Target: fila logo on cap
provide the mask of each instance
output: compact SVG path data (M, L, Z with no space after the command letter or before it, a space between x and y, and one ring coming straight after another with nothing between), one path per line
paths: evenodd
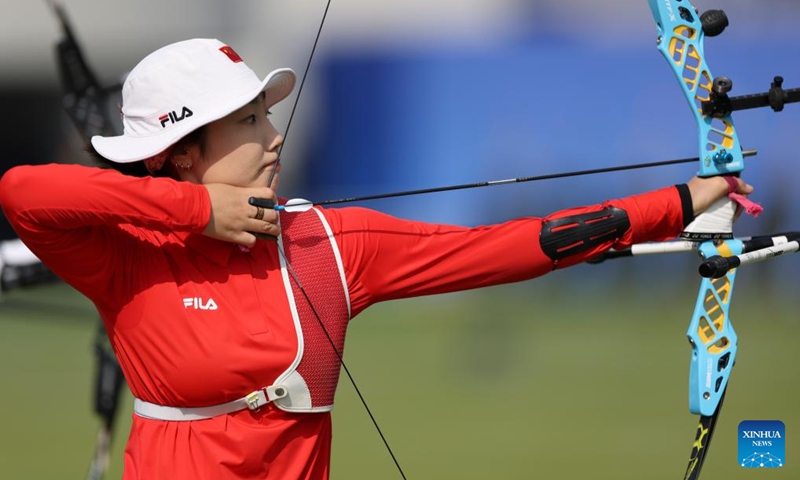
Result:
M193 115L193 113L188 107L184 106L179 117L177 111L172 111L167 114L160 116L158 119L164 129L167 123L173 124L178 122Z

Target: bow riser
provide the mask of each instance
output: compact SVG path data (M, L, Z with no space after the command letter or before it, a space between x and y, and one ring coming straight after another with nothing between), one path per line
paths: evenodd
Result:
M702 115L702 102L709 101L715 78L711 74L705 60L703 45L705 35L702 22L694 7L688 1L678 0L648 0L657 26L657 45L659 50L669 63L679 82L699 127L699 148L701 159L698 175L704 177L741 172L744 167L742 152L731 114L718 118Z

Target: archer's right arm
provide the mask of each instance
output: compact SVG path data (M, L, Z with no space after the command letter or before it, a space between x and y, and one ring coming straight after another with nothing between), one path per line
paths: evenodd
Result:
M208 193L204 186L162 178L138 178L123 175L115 171L74 165L51 164L38 166L21 166L10 169L0 180L0 206L19 237L51 270L94 301L110 292L97 291L100 286L110 289L111 279L123 268L137 260L131 251L142 244L153 240L155 232L185 231L202 232L209 220L211 209Z

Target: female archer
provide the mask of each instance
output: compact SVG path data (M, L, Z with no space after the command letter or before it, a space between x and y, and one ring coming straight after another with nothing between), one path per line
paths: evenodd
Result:
M123 135L91 138L97 153L121 168L139 164L149 174L139 177L78 165L18 166L0 178L0 205L20 238L54 272L96 304L135 400L133 422L125 453L123 479L328 479L330 463L332 409L348 321L371 305L383 301L471 289L529 279L579 263L609 249L676 237L695 216L728 193L729 184L722 178L692 179L687 183L595 205L556 212L544 218L526 217L495 225L472 228L402 220L366 208L312 208L301 213L280 212L262 205L278 203L279 149L284 139L269 122L269 108L292 93L295 72L279 68L260 80L231 47L212 39L194 39L165 46L144 58L129 74L123 87ZM753 189L737 179L736 190L747 195Z

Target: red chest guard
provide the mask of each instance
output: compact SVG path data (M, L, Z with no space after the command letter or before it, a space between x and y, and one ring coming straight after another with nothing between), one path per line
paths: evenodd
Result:
M287 411L330 411L333 405L334 396L340 373L340 360L336 352L343 353L346 330L350 317L350 305L344 272L338 248L329 226L321 212L313 208L303 213L281 213L282 233L278 244L286 256L281 255L282 274L298 336L298 352L293 364L272 383L287 388L288 395L274 401L278 407Z

